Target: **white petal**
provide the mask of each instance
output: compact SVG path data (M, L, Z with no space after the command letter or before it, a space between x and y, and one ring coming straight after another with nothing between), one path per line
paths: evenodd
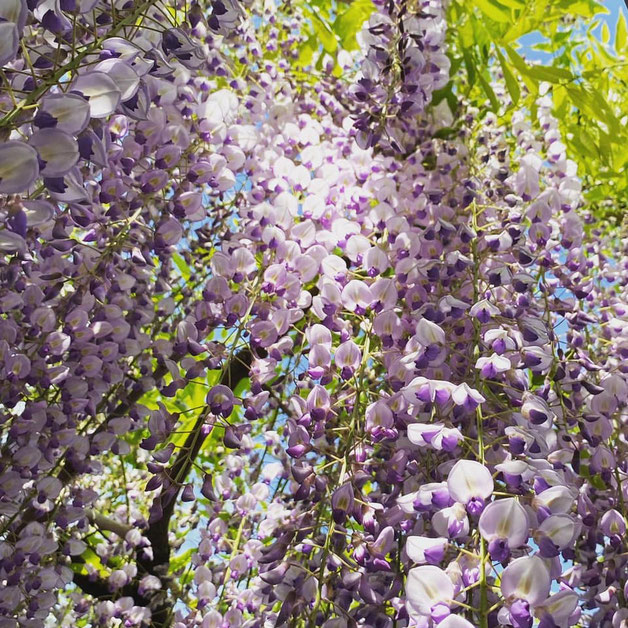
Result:
M466 504L474 497L488 498L492 493L494 488L494 484L490 471L479 462L467 460L459 460L454 466L450 472L447 481L448 488L452 498L459 502Z
M431 607L440 602L449 602L453 599L454 593L454 586L452 582L445 572L438 567L426 565L414 568L409 571L406 584L406 596L409 603L416 612L420 615L430 615Z
M439 628L475 628L470 622L458 615L454 615L452 614L447 617L441 622L438 624Z
M427 562L425 556L425 551L432 548L436 549L440 547L444 549L448 542L447 538L433 538L418 536L409 536L406 541L405 549L408 556L411 560L417 563L423 563Z
M103 72L90 72L78 77L72 86L72 91L78 91L88 98L90 108L91 116L95 118L103 118L109 116L116 110L121 98L121 93L113 79Z
M550 538L555 545L562 549L569 545L577 531L577 523L568 515L562 513L557 515L553 515L544 520L539 527L539 531L543 533Z
M506 538L510 548L517 548L528 540L528 517L525 509L515 498L507 498L490 503L483 511L478 523L479 530L484 538L488 541L499 538Z
M543 560L536 555L522 557L515 560L508 565L502 574L501 581L501 590L504 597L525 600L532 606L536 606L546 599L550 590L551 581L550 574Z

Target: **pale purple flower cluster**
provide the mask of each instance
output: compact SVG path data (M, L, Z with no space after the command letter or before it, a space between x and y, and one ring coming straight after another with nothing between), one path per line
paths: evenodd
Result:
M449 80L450 61L446 54L445 41L446 32L445 7L441 0L426 0L412 4L405 2L379 2L376 10L364 27L360 36L363 55L359 73L350 92L358 105L354 127L357 132L357 140L361 148L377 147L403 152L417 143L417 134L422 125L417 123L419 115L423 113L431 101L433 92L444 87Z
M436 138L443 118L428 107L432 92L447 80L444 10L438 2L422 2L414 14L395 3L379 9L368 25L362 78L374 81L361 101L369 117L357 143L351 110L335 97L338 82L297 83L286 59L295 53L304 16L287 17L272 2L247 9L255 19L241 21L240 8L222 3L111 4L61 2L8 3L0 27L12 93L1 96L7 140L0 147L2 206L0 316L0 626L33 628L51 624L167 628L286 626L466 628L477 626L621 628L628 619L626 546L628 351L628 244L615 233L602 232L584 211L580 180L561 140L547 94L537 99L537 122L516 111L509 126L460 102L465 125L455 139Z

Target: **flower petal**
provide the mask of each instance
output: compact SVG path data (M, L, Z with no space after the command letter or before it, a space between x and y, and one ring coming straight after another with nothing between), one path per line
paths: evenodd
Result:
M17 54L19 42L19 33L17 25L11 22L0 22L0 67L1 67L13 60Z
M574 537L578 530L578 525L569 515L563 514L557 514L549 517L544 520L539 527L539 531L551 539L551 540L559 549L563 549L569 545Z
M94 68L95 71L105 73L112 78L120 91L122 102L128 101L136 94L140 82L139 77L132 67L123 60L115 58L111 58L98 63Z
M0 193L9 194L23 192L34 182L39 173L39 167L37 153L34 148L20 141L8 141L0 144Z
M536 556L525 556L517 559L510 563L503 572L501 579L501 591L505 598L526 600L531 606L538 605L548 597L550 591L551 581L550 574L544 562L540 557Z
M51 202L39 199L37 200L31 200L23 202L24 211L27 219L27 224L29 227L38 226L48 221L54 217L55 209Z
M459 460L450 471L447 481L447 484L451 497L457 501L465 504L475 497L487 498L493 493L494 487L493 479L489 470L478 462L469 460Z
M92 118L103 118L112 114L116 109L121 99L121 92L114 80L104 73L95 71L79 76L72 86L72 91L79 92L88 99Z
M448 603L454 598L454 586L451 580L445 571L435 566L427 565L414 568L409 571L406 584L406 596L408 602L418 615L430 615L432 606L441 602Z
M429 560L430 551L436 555L443 554L448 543L448 539L442 537L434 538L419 536L409 536L406 541L405 549L408 556L413 562L417 563L436 562ZM426 558L426 551L428 555Z
M44 128L34 133L29 139L29 145L33 146L37 151L40 159L41 175L48 177L62 177L72 169L79 159L79 150L77 141L69 134L57 128Z
M439 628L475 628L470 622L458 615L454 615L452 614L447 617L441 622L438 624Z
M76 135L85 129L90 119L90 104L86 99L76 94L50 94L44 98L39 108L38 115L47 114L54 119L56 123L54 128L62 130L72 135ZM34 122L37 124L37 115Z
M24 251L26 247L25 240L20 235L4 229L0 231L0 251L9 252Z
M515 548L520 546L528 540L528 517L524 508L515 498L506 498L488 504L480 516L478 526L483 538L489 541L500 538L507 539L510 548Z

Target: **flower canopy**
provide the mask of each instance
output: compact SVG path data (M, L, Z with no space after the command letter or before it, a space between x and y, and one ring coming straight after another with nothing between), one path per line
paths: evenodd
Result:
M605 8L594 0L389 0L4 0L0 10L0 628L98 627L213 628L284 626L299 628L625 627L628 617L626 522L628 498L628 241L622 220L628 196L626 18L592 22ZM539 41L534 51L519 44L533 31ZM538 50L552 57L539 64L530 59Z

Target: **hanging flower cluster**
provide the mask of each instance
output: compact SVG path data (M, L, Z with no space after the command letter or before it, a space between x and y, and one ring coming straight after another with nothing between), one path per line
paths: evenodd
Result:
M363 56L360 72L351 90L352 95L359 104L358 113L354 126L358 132L356 138L362 148L379 146L405 152L406 148L417 144L417 135L421 135L421 126L417 124L417 114L423 113L430 102L434 91L444 87L449 79L450 61L446 54L445 44L446 24L444 13L445 8L439 0L427 0L413 4L403 0L399 2L377 2L378 7L361 33Z
M2 8L0 59L8 88L1 97L0 191L1 195L0 330L0 626L141 626L186 628L228 626L532 627L621 626L628 620L626 513L628 494L626 241L601 234L583 208L580 180L561 140L548 92L536 100L536 119L515 111L509 126L460 99L461 131L438 134L453 112L430 105L432 92L449 82L444 6L438 1L380 6L365 27L350 99L341 99L342 81L325 75L318 84L299 83L290 62L309 14L272 3L257 4L149 2L10 2Z

